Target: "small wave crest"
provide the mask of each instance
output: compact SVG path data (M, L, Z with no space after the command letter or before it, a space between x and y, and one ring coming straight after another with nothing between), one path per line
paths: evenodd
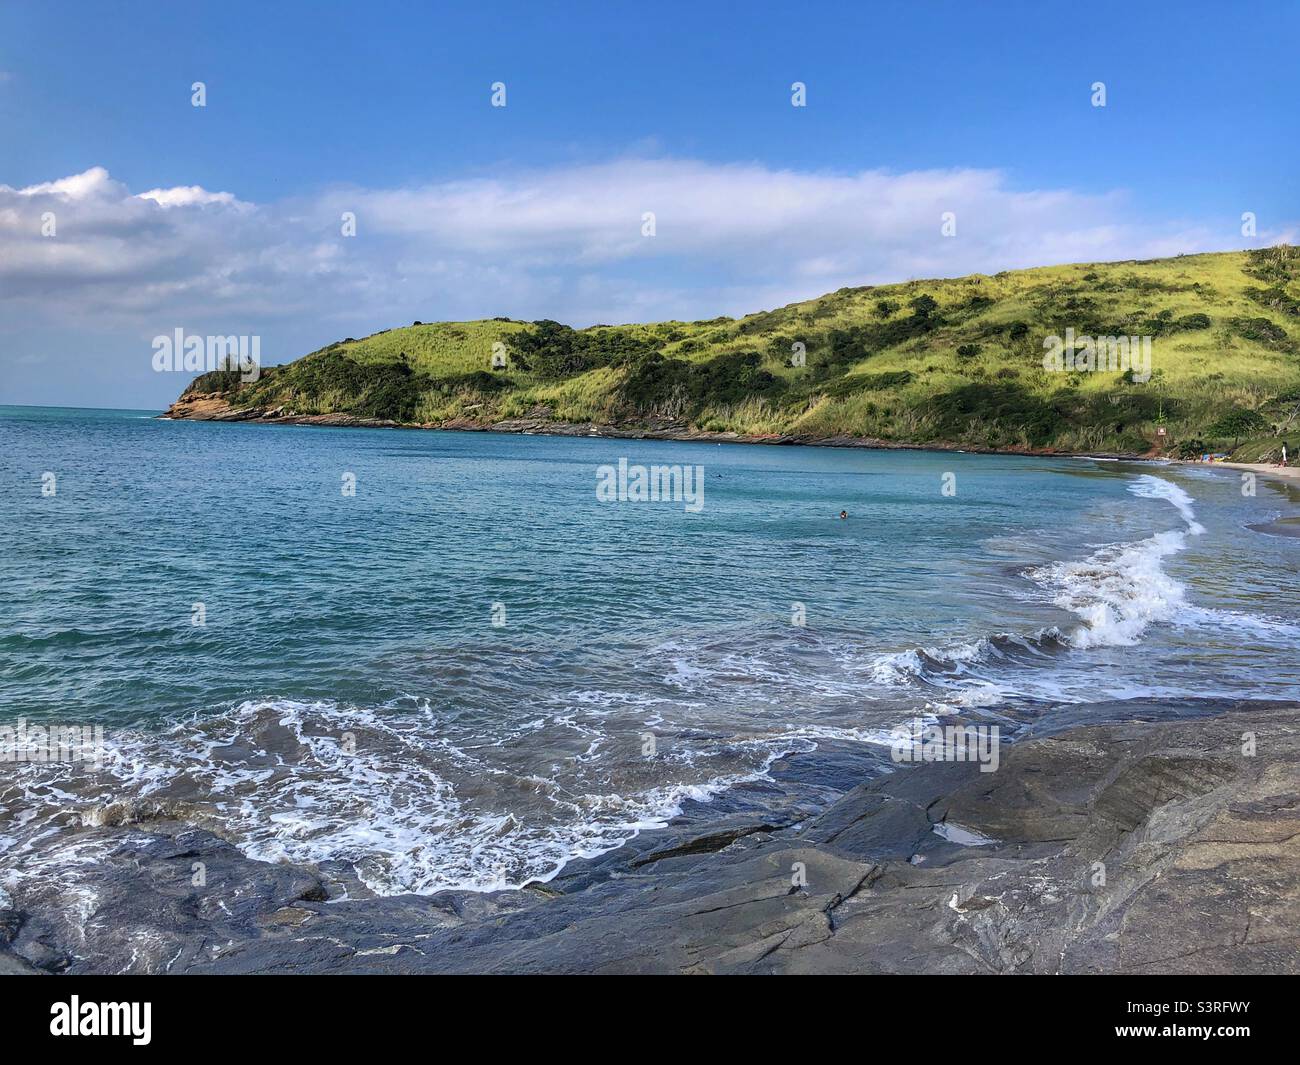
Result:
M894 687L918 681L940 686L953 682L965 682L975 677L974 668L989 663L1031 658L1044 658L1066 644L1059 630L1052 627L1028 636L1011 633L1003 633L941 648L932 647L914 648L873 658L870 665L870 674L873 680L885 686Z
M1133 494L1143 498L1165 500L1175 507L1183 518L1187 526L1187 531L1194 535L1202 535L1206 530L1195 519L1193 498L1180 486L1164 478L1143 474L1128 485L1128 490Z
M1127 486L1131 493L1142 498L1165 500L1177 510L1185 524L1184 530L1168 530L1139 541L1105 545L1083 560L1055 563L1031 569L1025 575L1050 592L1054 604L1080 617L1084 623L1069 634L1068 641L1077 648L1135 645L1152 623L1174 620L1185 605L1186 586L1163 569L1165 561L1186 549L1188 535L1201 536L1205 529L1195 518L1193 498L1176 483L1151 475L1142 475Z
M1067 633L1054 626L1026 636L1007 632L941 648L922 647L874 657L870 666L873 679L884 686L897 687L918 684L955 690L954 702L966 706L990 705L1009 693L1008 687L981 674L986 666L1041 665L1062 649L1133 645L1153 623L1174 620L1185 607L1185 586L1165 571L1163 562L1187 548L1187 535L1198 536L1206 530L1195 518L1194 499L1176 483L1154 475L1141 475L1127 485L1129 493L1145 499L1163 500L1175 508L1184 521L1184 528L1160 532L1143 540L1105 545L1081 560L1053 562L1026 570L1022 575L1047 592L1052 603L1079 617L1083 623Z
M1185 586L1162 568L1165 559L1185 549L1185 534L1171 530L1139 542L1105 546L1083 560L1055 563L1028 571L1025 575L1050 592L1054 604L1078 616L1084 622L1067 636L1069 644L1079 648L1136 644L1151 624L1173 619L1184 604Z

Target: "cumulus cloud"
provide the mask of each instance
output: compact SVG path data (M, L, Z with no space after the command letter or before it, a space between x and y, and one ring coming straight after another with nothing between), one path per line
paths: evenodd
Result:
M0 190L13 193L21 197L35 198L45 196L55 196L72 200L85 200L91 197L105 194L113 184L108 171L102 167L94 167L82 173L60 179L15 190L10 189L6 186L0 186Z
M1203 228L1138 218L1121 191L1098 195L1063 189L1022 190L996 170L823 173L677 159L626 159L393 189L335 187L307 197L257 204L195 185L133 193L101 167L25 188L0 185L0 316L146 326L219 316L233 333L245 322L333 322L340 336L366 324L481 316L554 317L577 324L744 313L850 285L1067 262L1154 256L1219 248L1226 239ZM956 215L956 237L940 234L944 212ZM344 213L356 218L356 237L341 234ZM654 215L655 236L643 236L643 219ZM53 217L56 235L45 236L42 220Z
M210 204L220 204L224 206L238 205L233 194L226 192L210 192L200 186L185 186L166 189L159 188L138 194L138 198L153 201L164 207L190 206Z

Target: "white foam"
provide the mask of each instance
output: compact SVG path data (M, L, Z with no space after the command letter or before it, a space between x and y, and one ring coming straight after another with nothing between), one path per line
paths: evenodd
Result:
M1162 569L1163 560L1185 549L1185 534L1171 530L1135 543L1108 545L1081 561L1056 563L1030 571L1027 575L1052 593L1052 603L1082 618L1083 624L1067 635L1068 643L1079 648L1136 644L1151 624L1173 619L1184 604L1185 586Z
M1000 633L995 636L960 642L947 647L924 647L873 656L869 665L869 674L875 682L888 687L904 687L920 679L932 686L957 688L964 692L971 687L987 689L991 684L987 679L972 676L972 668L1008 658L1007 649L1014 648L1030 656L1047 657L1043 649L1045 645L1061 642L1062 636L1056 627L1048 627L1028 636L1015 633ZM981 698L972 692L971 698Z
M1007 634L964 641L945 647L922 647L873 656L868 671L873 682L889 688L908 688L919 683L951 693L945 697L952 705L971 708L994 706L1018 692L1052 698L1085 698L1087 694L1069 694L1048 676L1022 677L1013 684L983 676L985 666L995 666L1013 654L1049 658L1048 649L1062 644L1079 649L1137 644L1152 624L1177 621L1188 613L1185 586L1164 570L1165 561L1186 549L1188 536L1199 536L1206 530L1195 518L1194 500L1182 487L1162 477L1143 473L1126 486L1135 497L1169 502L1183 520L1183 528L1161 532L1142 540L1104 545L1082 560L1047 563L1023 574L1048 593L1052 603L1080 617L1082 624L1065 634L1053 626L1029 636Z
M1184 519L1185 529L1164 531L1141 541L1105 545L1083 560L1041 566L1025 574L1052 593L1054 604L1080 617L1085 623L1069 634L1068 641L1077 648L1135 645L1152 624L1174 620L1185 605L1185 586L1163 569L1164 561L1186 549L1188 535L1201 535L1205 530L1195 519L1192 496L1173 482L1151 475L1140 475L1127 489L1138 497L1168 501Z
M1171 503L1180 513L1187 525L1187 531L1194 535L1201 535L1206 531L1195 519L1193 506L1195 501L1181 486L1164 478L1144 474L1128 485L1128 490L1135 495L1145 498L1162 499Z
M573 858L596 856L678 816L687 801L707 802L740 783L764 777L773 761L802 744L768 740L734 743L724 772L697 751L678 750L662 755L658 768L614 791L607 771L592 756L606 738L568 711L513 726L521 739L545 727L585 738L553 780L539 768L513 768L494 743L489 761L448 741L431 708L365 708L329 701L266 700L245 702L218 714L196 716L159 734L120 734L106 752L103 771L89 778L67 764L24 765L16 799L33 817L33 826L3 849L7 873L28 877L41 872L71 882L94 856L65 832L70 811L84 827L151 816L150 810L176 803L183 819L218 832L254 859L310 864L329 860L350 863L365 886L376 894L427 893L447 888L494 890L550 879Z

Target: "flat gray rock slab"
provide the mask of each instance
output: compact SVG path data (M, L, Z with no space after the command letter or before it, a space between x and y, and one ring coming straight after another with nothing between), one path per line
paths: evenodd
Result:
M803 790L758 789L719 807L716 820L695 816L589 862L575 863L549 884L485 895L466 892L328 901L328 877L319 870L253 861L213 834L170 821L85 829L86 838L109 849L77 885L28 884L0 914L0 972L888 973L1300 973L1300 708L1275 704L1246 704L1180 720L1152 707L1141 719L1044 731L1003 749L999 771L981 774L975 764L921 764L876 777L825 803L827 771L844 786L852 766L818 766ZM208 869L204 888L190 883L194 861Z

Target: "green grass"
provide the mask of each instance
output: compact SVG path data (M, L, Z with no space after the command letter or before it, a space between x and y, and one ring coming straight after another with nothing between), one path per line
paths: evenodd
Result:
M1141 454L1199 440L1209 448L1266 458L1288 432L1300 437L1300 251L1287 247L1136 262L1073 265L850 289L742 318L569 329L554 322L493 321L417 324L340 342L276 369L230 396L234 404L279 407L296 414L340 412L434 426L465 418L484 423L524 417L625 426L673 424L714 431L821 438L843 435L912 443L987 448L1044 448ZM1116 372L1049 372L1043 369L1043 339L1072 327L1079 336L1152 336L1152 379L1137 383ZM231 387L232 374L204 375L191 388L208 391ZM1251 428L1237 438L1224 434L1234 415ZM493 344L502 344L509 365L493 369ZM805 365L791 365L795 344L803 344Z

